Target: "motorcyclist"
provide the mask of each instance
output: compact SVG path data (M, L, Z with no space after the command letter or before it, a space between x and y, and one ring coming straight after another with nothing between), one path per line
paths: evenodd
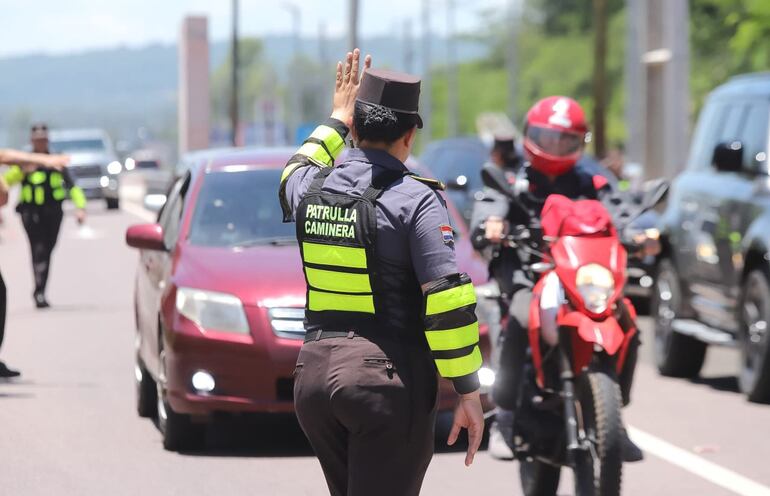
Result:
M607 204L615 204L619 201L606 178L576 164L582 155L588 130L584 112L578 103L569 97L553 96L539 101L527 112L523 144L527 161L515 177L498 175L497 184L508 183L509 189L492 186L495 169L485 169L485 188L475 205L471 225L473 245L490 259L490 275L499 285L502 299L508 307L508 322L499 342L500 355L497 361L499 366L492 395L499 408L496 423L490 434L490 453L500 453L492 444L498 434L508 443L512 443L513 417L517 405L518 394L527 358L528 340L527 334L529 310L535 278L526 268L530 258L523 250L506 245L506 234L519 226L532 227L539 224L539 216L546 198L552 194L560 194L572 199L595 199ZM634 338L629 349L625 367L619 378L624 405L629 402L631 385L638 347L638 338ZM624 461L640 461L644 455L627 437L624 447ZM516 191L516 201L512 201L510 191Z

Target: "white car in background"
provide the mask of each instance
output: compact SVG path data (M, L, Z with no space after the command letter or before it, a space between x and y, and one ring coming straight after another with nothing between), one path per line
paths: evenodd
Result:
M123 169L109 136L103 129L65 129L63 130L52 130L49 135L50 150L55 153L63 153L70 156L70 163L68 169L74 181L83 191L88 199L104 199L108 209L119 209L119 191L120 181L119 176Z

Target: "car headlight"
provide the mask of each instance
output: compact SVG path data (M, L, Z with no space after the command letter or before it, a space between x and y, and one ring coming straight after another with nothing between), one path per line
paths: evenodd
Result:
M606 268L597 264L589 264L579 268L576 277L576 285L583 299L585 305L588 310L597 314L603 313L607 308L615 288L613 274Z
M249 334L249 327L242 303L238 297L229 294L181 287L177 289L176 298L176 307L180 314L206 329L242 334Z
M109 174L115 175L120 173L122 169L122 164L118 161L114 161L110 163L109 163L107 167L107 170Z

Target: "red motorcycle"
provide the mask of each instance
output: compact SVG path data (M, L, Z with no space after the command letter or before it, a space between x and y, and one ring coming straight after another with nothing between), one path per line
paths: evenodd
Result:
M509 237L509 243L531 250L537 262L530 265L530 272L540 275L534 288L529 318L529 339L531 362L520 392L520 405L514 427L514 451L520 462L520 476L524 493L528 496L556 495L562 466L574 471L576 496L608 496L620 494L622 463L623 422L621 416L621 395L617 377L623 367L630 342L636 332L636 313L630 301L622 296L626 281L627 251L608 212L600 202L593 200L573 201L558 195L551 195L546 201L542 209L540 232L536 243L531 229L521 229ZM625 227L634 218L654 206L665 196L667 185L660 182L645 198L637 212L625 215L621 222ZM549 311L547 322L540 317Z

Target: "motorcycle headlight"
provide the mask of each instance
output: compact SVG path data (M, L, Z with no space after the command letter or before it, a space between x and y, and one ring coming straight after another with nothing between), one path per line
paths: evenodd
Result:
M181 287L176 292L176 307L180 314L206 329L239 334L249 334L249 328L242 303L238 297L229 294Z
M576 277L576 285L583 299L585 305L588 310L594 313L598 314L606 311L611 297L614 292L614 279L612 273L606 268L597 264L589 264L579 268Z

